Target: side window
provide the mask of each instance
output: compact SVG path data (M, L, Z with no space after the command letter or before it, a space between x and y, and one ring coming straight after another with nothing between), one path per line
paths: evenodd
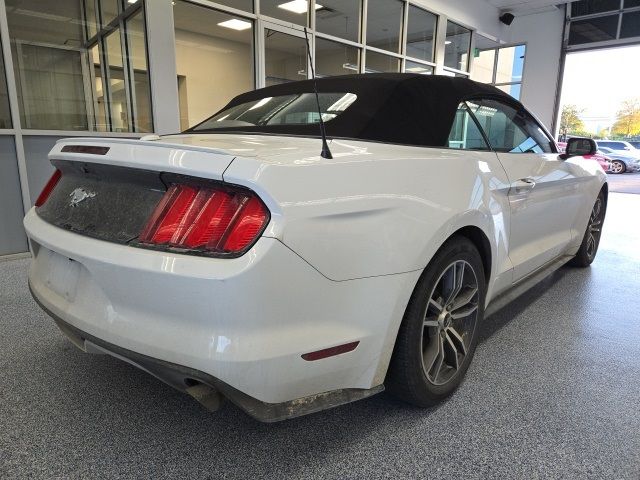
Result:
M463 101L458 107L448 140L448 148L475 150L488 150L489 148L485 140L476 123L470 114L468 108Z
M547 136L534 119L526 111L519 111L509 105L493 100L488 99L466 102L487 136L492 147L497 151L515 153L549 153L553 152L551 139Z

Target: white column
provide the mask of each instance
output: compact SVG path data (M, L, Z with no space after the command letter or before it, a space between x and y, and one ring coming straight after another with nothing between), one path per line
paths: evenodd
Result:
M145 0L147 35L147 42L154 126L154 131L159 134L176 133L180 131L179 104L178 95L176 57L175 53L174 34L173 8L171 0Z
M436 65L435 74L442 74L445 56L445 45L446 35L447 17L441 14L438 18L436 38L435 39L435 61Z

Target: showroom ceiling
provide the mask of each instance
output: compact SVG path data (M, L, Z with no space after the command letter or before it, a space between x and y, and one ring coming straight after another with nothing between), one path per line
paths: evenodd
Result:
M570 0L486 0L487 2L503 11L507 11L512 13L517 16L544 12L556 9L558 5L570 3Z

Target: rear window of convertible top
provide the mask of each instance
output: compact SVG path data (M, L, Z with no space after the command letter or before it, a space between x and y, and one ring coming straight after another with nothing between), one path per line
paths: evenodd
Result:
M290 125L302 125L319 123L320 114L314 93L299 93L265 98L240 104L223 110L194 128L193 131L207 131L221 129L261 126ZM340 115L352 105L358 96L351 93L318 93L323 122L328 122Z

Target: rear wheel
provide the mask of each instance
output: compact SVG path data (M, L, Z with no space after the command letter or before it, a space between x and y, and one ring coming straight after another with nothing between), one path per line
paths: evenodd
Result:
M471 241L464 237L454 237L439 250L423 273L412 295L399 331L386 382L387 389L400 399L419 406L431 406L441 401L453 392L461 382L473 356L478 339L478 326L483 317L485 292L486 288L482 260L478 251Z
M599 245L606 209L604 193L600 192L592 209L582 243L575 257L569 263L570 265L583 268L589 266L595 258Z
M611 162L611 166L610 169L612 173L619 174L624 173L626 170L626 166L623 162L616 160L615 160Z

